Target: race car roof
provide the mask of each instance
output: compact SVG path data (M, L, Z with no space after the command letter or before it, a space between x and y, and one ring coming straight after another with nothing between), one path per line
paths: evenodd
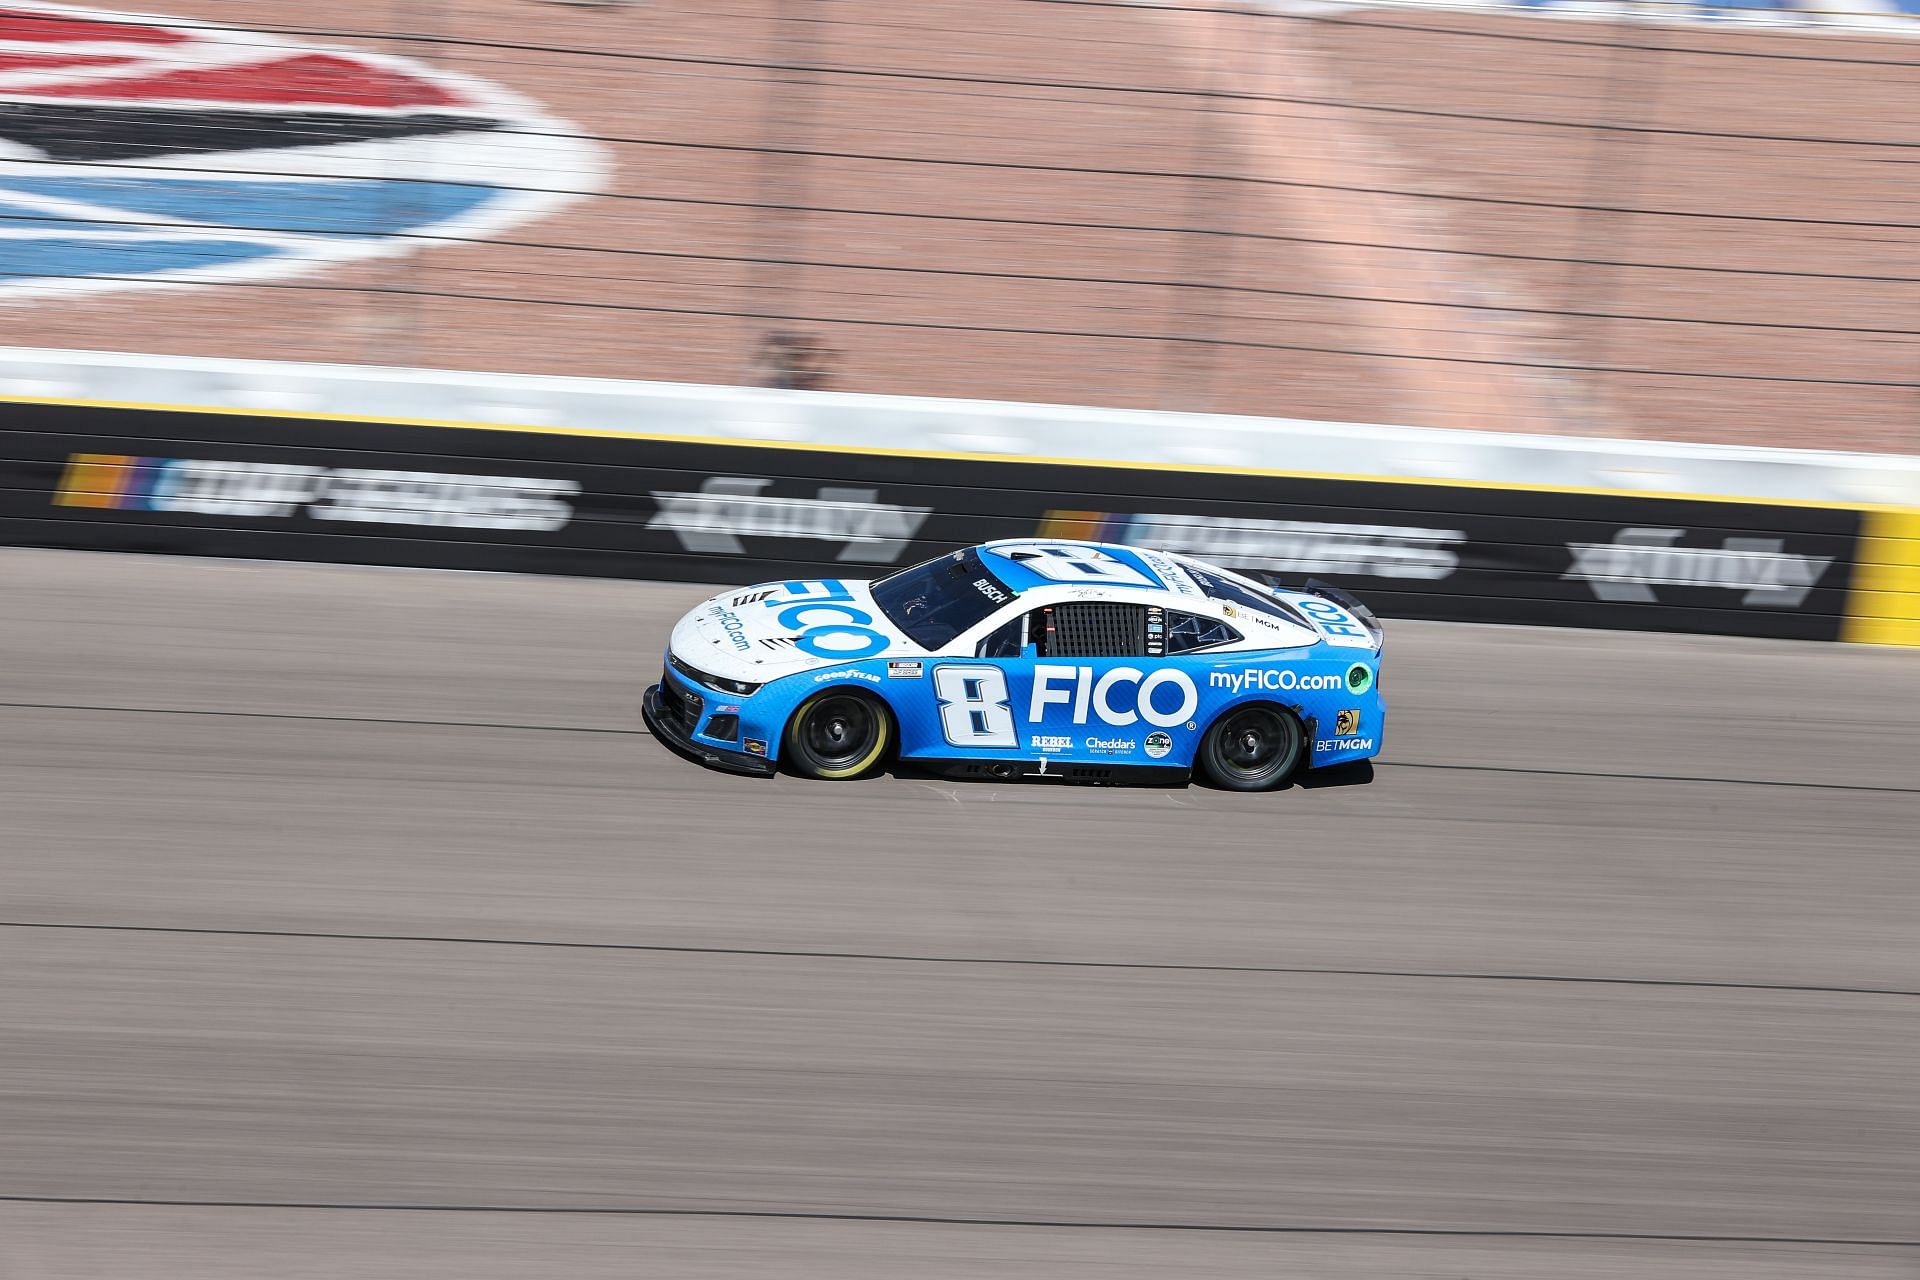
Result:
M1017 595L1048 586L1093 587L1104 594L1176 596L1208 600L1226 606L1230 617L1234 608L1247 608L1280 625L1297 628L1304 644L1324 632L1290 601L1257 581L1169 552L1099 542L1065 539L1030 538L998 540L975 548L980 564Z
M1092 586L1117 591L1199 593L1171 556L1154 552L1143 553L1122 545L1052 538L1017 538L985 543L978 548L982 561L1010 590L1020 593L1047 586Z

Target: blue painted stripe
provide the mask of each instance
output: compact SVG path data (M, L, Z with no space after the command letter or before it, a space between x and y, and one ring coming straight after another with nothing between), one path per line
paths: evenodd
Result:
M356 237L396 234L463 215L501 194L498 188L474 184L370 180L323 180L308 182L115 177L16 176L0 179L0 190L83 203L98 208L97 219L113 223L116 213L170 218L206 225L253 230Z
M213 239L118 240L104 237L71 238L49 237L0 238L0 286L27 278L44 279L131 276L229 266L278 255L283 250L255 242Z

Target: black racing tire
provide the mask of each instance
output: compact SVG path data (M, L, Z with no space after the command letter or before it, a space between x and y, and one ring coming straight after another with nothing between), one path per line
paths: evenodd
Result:
M1197 762L1207 781L1220 789L1247 792L1270 791L1282 785L1300 765L1306 754L1306 735L1299 719L1289 710L1269 704L1253 703L1228 708L1206 731L1197 754Z
M879 699L856 690L838 687L820 692L804 702L787 723L782 758L800 776L821 780L850 780L866 774L882 761L893 741L893 724L888 710Z

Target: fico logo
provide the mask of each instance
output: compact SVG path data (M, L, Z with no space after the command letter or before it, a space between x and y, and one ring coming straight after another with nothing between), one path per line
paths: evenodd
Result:
M8 235L0 244L0 298L122 289L148 283L229 282L288 276L337 262L406 253L442 239L483 239L599 188L605 174L598 150L530 102L487 82L434 69L418 61L207 24L197 19L136 15L54 4L0 4L0 200L8 206Z
M871 628L876 619L872 613L851 603L855 599L846 583L832 580L807 580L782 583L779 594L764 602L765 609L778 610L776 620L779 626L798 629L791 642L802 652L831 661L857 660L874 656L891 647L887 636Z
M1108 725L1125 726L1141 720L1164 729L1188 721L1198 709L1198 691L1184 671L1161 669L1148 673L1130 666L1113 667L1096 678L1090 666L1036 665L1027 720L1039 724L1046 719L1046 707L1057 704L1071 709L1072 724L1087 724L1091 713Z

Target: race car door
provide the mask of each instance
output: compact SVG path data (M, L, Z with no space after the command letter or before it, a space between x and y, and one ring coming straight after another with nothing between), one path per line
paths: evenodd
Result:
M1166 612L1157 606L1122 601L1087 600L1060 603L1026 611L994 630L980 643L975 660L941 660L933 673L943 736L952 755L1152 765L1163 763L1192 732L1200 696L1191 675L1169 659Z

